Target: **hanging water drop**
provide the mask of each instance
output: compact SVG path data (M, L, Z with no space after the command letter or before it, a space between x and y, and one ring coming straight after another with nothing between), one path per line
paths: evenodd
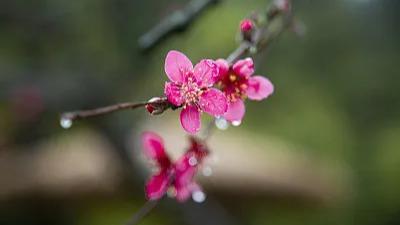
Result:
M206 197L205 193L200 190L196 190L198 191L194 191L192 194L192 198L195 202L200 203L204 202L206 198Z
M204 176L208 177L212 175L213 172L211 167L209 166L205 166L202 171L203 176Z
M67 129L71 127L73 123L71 119L65 118L61 118L60 123L61 127L65 129Z
M173 187L169 187L167 190L167 196L171 198L175 198L177 194L177 192L175 188Z
M229 124L225 118L221 117L217 117L215 121L215 124L218 129L222 130L226 130L229 126Z
M235 120L237 121L232 121L232 125L235 126L239 126L241 124L241 120Z

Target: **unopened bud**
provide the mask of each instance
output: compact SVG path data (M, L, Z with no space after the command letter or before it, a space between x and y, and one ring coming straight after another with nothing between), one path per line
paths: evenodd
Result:
M146 110L152 115L157 115L161 114L166 110L171 107L171 106L168 101L165 97L152 97L145 106Z
M240 29L242 36L243 39L249 41L253 40L252 39L252 36L254 29L255 26L253 21L250 19L245 19L241 21L240 25Z
M254 24L252 20L248 19L245 19L241 21L240 26L241 32L247 32L253 29L254 28Z

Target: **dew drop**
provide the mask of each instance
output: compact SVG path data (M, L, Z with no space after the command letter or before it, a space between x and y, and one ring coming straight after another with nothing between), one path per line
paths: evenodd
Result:
M206 198L206 197L205 193L199 190L195 191L192 194L192 198L195 202L200 203L204 202Z
M188 161L189 163L189 165L193 166L197 165L198 162L196 158L192 156L193 157L190 157Z
M71 119L65 118L61 118L60 123L61 127L65 129L67 129L71 127L73 123Z
M211 176L213 172L210 166L207 166L203 168L202 173L203 175L207 177Z
M222 117L217 117L215 121L215 124L217 128L221 130L226 130L229 126L229 122L228 124L227 120Z
M172 198L176 197L177 193L176 189L173 187L169 187L171 188L168 188L167 192L167 196L171 198Z
M239 126L241 124L241 120L235 120L237 121L232 121L232 125L235 126Z

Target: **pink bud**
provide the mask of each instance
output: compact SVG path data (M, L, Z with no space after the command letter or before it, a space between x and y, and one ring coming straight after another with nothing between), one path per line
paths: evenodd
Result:
M253 24L252 20L248 19L243 19L245 20L242 20L240 24L240 28L242 32L247 32L253 29L254 27L254 22Z

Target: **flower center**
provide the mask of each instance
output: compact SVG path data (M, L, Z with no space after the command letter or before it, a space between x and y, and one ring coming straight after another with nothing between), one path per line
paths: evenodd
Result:
M199 100L199 96L201 95L202 91L198 84L194 81L192 77L189 77L187 82L185 83L181 86L181 90L185 99L185 104L197 104L197 103Z
M238 99L242 99L246 98L246 93L248 86L248 78L236 75L237 74L230 72L232 73L227 74L218 84L223 92L225 92L225 93L227 97L230 102L234 102Z

